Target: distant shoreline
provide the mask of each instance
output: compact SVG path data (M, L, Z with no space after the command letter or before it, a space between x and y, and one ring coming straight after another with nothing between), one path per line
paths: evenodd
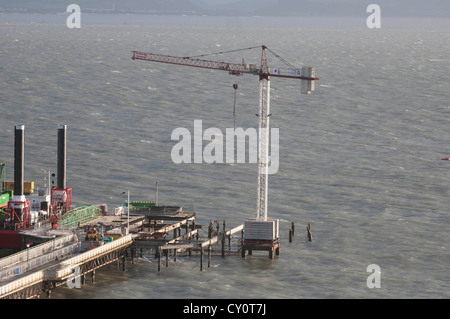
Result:
M270 17L262 16L197 15L193 14L152 14L148 13L92 12L82 11L82 25L86 26L93 25L116 25L159 26L181 26L185 27L196 26L239 27L276 27L299 28L328 28L364 30L377 32L390 29L419 30L439 30L448 31L450 27L450 20L443 18L416 18L394 17L383 17L381 30L372 30L367 28L365 15L358 17L324 16L274 16ZM65 25L69 13L65 12L44 13L28 12L10 12L0 11L0 25L12 23L57 24Z

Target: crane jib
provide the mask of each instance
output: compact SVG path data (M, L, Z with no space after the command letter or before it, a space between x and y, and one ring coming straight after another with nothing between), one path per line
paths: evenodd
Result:
M225 71L229 71L230 74L239 75L246 73L256 75L264 75L272 77L277 77L297 79L313 81L319 78L304 75L300 69L289 68L285 69L277 68L268 68L268 73L262 73L260 69L254 64L240 64L207 60L188 58L190 57L180 57L141 52L137 51L132 51L133 53L132 60L145 60L155 62L189 66L194 67L205 68Z
M285 69L277 68L270 68L267 63L266 50L275 54L265 46L262 46L261 65L259 69L255 64L246 64L243 62L239 64L197 59L196 57L179 57L157 54L134 51L132 59L144 60L157 62L228 71L233 75L240 75L244 73L259 75L260 83L260 94L258 120L259 121L258 162L257 210L256 221L263 224L263 228L267 228L275 223L267 219L268 211L268 180L267 176L269 172L270 116L270 77L281 77L301 80L301 94L311 94L315 89L315 81L319 79L315 77L315 67L303 67L299 70L277 55L274 54L290 68ZM273 232L273 239L278 241L278 231ZM264 239L259 234L250 239ZM248 226L255 220L254 218Z

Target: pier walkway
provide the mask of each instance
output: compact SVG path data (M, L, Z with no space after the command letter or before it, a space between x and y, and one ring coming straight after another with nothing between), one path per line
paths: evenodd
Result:
M40 254L38 253L46 250L40 245L54 245L56 241L62 239L55 239L45 244L39 245L26 251L20 252L21 256L14 257L20 259L27 258L23 261L9 266L5 266L0 271L2 277L0 281L0 298L12 298L17 299L30 298L38 296L44 292L48 292L57 287L67 283L69 276L76 280L76 275L81 276L100 267L116 260L122 256L126 247L130 246L132 242L131 234L114 241L84 252L81 251L81 244L80 242L67 245L59 249L52 250L48 253ZM30 254L37 254L35 258L23 257Z
M161 257L165 256L167 268L170 255L176 260L178 255L196 253L200 255L200 270L203 270L203 261L207 252L209 268L213 250L211 246L221 243L223 248L214 250L225 256L226 252L239 253L239 243L231 250L231 241L233 234L241 232L238 240L243 239L243 224L228 230L225 229L225 220L221 231L218 221L210 222L206 235L201 236L200 231L206 232L203 226L196 224L195 213L186 213L182 207L155 207L147 210L135 211L131 214L110 215L93 214L83 222L72 222L70 227L62 227L58 229L37 229L22 233L27 242L34 241L35 245L0 260L0 299L14 299L37 298L46 293L49 298L52 290L63 285L71 285L78 288L80 283L84 284L88 273L94 281L95 270L116 261L119 267L121 262L124 271L126 267L126 260L131 259L133 263L136 257L150 251L158 260L158 271L161 271ZM108 240L86 240L86 226L92 224L102 225L106 229L104 237L118 235ZM168 235L173 231L173 236Z

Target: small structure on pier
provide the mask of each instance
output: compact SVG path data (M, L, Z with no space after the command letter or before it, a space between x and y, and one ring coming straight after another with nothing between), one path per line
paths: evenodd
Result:
M273 259L273 254L280 255L279 219L269 220L260 220L254 219L252 220L246 220L244 223L244 238L242 250L242 257L244 257L247 250L248 254L252 254L253 250L269 251L269 258Z

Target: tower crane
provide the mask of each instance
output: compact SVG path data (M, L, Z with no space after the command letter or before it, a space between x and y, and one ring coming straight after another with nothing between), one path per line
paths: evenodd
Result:
M310 94L315 88L315 81L320 79L315 77L315 69L312 67L305 67L298 69L293 66L276 54L266 46L260 46L222 52L212 53L215 54L220 54L252 49L258 48L262 48L261 63L259 68L254 64L220 62L210 60L198 59L209 54L191 57L181 57L133 51L132 60L141 60L209 69L227 71L232 75L239 76L245 74L251 74L259 77L260 87L259 114L258 113L259 125L258 158L258 177L257 208L256 221L267 221L268 197L269 150L269 138L270 100L270 83L271 77L276 77L301 80L301 94ZM274 55L290 67L288 68L270 68L268 64L266 50Z

